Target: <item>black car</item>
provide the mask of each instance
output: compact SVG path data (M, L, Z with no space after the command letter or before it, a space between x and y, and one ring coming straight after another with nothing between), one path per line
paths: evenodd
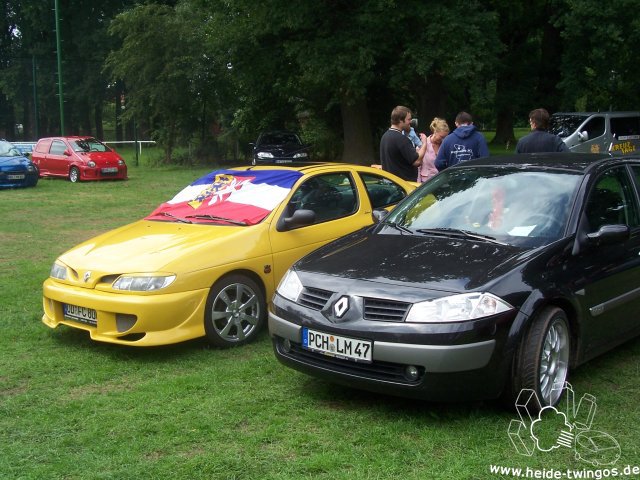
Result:
M39 172L37 168L28 157L19 150L15 145L5 140L0 140L0 188L34 187L38 184Z
M440 401L503 398L513 402L524 389L536 392L538 408L558 404L569 370L640 333L640 157L612 157L605 154L564 154L503 156L469 161L445 170L415 191L377 224L337 240L302 258L285 274L272 301L268 322L276 356L285 365L315 376L361 389Z
M309 154L310 146L303 143L298 135L292 132L284 131L273 131L260 134L256 142L253 146L252 165L265 164L277 164L305 162L309 160Z

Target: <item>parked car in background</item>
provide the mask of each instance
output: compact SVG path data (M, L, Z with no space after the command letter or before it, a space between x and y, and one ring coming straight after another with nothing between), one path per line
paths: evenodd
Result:
M142 220L106 233L83 243L63 254L56 260L43 287L44 323L53 329L61 324L88 331L93 340L137 346L170 344L205 336L211 344L222 347L240 345L252 340L266 322L268 301L284 272L300 257L325 243L372 223L374 208L390 208L416 187L388 173L367 167L342 164L317 164L300 167L246 167L215 171L197 180Z
M116 152L103 143L91 137L78 136L58 137L43 138L38 141L31 155L32 160L39 168L41 176L67 177L71 182L111 179L127 179L127 167L123 158Z
M572 152L596 153L603 153L608 152L624 154L630 154L640 149L640 112L617 112L610 111L606 112L559 112L551 115L549 131L561 137Z
M287 366L326 380L372 391L440 401L506 398L513 403L522 390L536 392L538 408L557 404L571 369L640 334L640 157L615 157L605 154L526 154L472 160L447 169L412 193L380 222L329 244L301 259L285 274L275 293L268 320L276 357Z
M303 144L299 136L293 132L283 131L273 131L261 133L253 146L252 165L265 164L282 164L308 161L310 153L310 146Z
M22 154L18 148L11 143L5 140L0 140L0 188L6 188L29 187L36 186L38 181L38 169L26 155Z

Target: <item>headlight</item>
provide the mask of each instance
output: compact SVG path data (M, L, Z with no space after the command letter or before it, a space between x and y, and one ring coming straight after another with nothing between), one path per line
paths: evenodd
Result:
M29 165L28 164L27 169L29 172L33 172L35 171L35 167L33 165Z
M91 160L87 163L88 167L93 168L97 165L96 164L94 161Z
M303 287L297 275L294 271L290 269L286 273L279 285L277 289L277 293L286 298L294 302L296 302L301 291L302 291Z
M65 266L59 263L55 262L52 267L50 271L50 277L62 280L66 280L67 278L67 270Z
M308 156L308 154L303 152L299 153L294 154L293 158L303 158Z
M274 158L273 154L269 152L258 152L257 155L260 158Z
M412 306L405 322L426 323L450 322L471 320L489 316L504 312L514 308L494 295L487 293L469 293L446 297L424 302L417 303Z
M176 277L175 275L161 276L130 276L122 275L112 285L113 288L118 290L135 291L155 291L167 287L174 281Z
M118 165L121 166L125 164L124 160L120 159L118 161Z

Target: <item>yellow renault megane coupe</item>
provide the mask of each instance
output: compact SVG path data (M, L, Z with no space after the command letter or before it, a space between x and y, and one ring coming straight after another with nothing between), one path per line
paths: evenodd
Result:
M55 262L43 287L43 323L52 328L63 325L88 331L93 340L137 346L170 344L205 336L211 344L221 347L240 345L253 340L267 319L267 303L283 275L295 261L321 245L372 223L374 209L389 209L416 187L380 169L346 164L308 164L304 166L256 166L214 171L195 181L143 219L88 240L61 255Z

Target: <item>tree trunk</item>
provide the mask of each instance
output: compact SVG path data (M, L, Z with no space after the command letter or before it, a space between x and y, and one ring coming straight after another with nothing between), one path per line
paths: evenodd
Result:
M503 146L509 150L515 149L514 121L514 113L513 108L510 102L511 96L510 81L507 77L510 75L506 70L498 74L496 85L496 133L494 138L492 139L491 144L497 146Z
M341 103L341 113L343 126L344 140L342 159L343 162L356 164L367 165L378 162L377 157L374 152L369 113L366 103L365 97L360 97L350 102L346 97Z
M417 131L430 135L430 131L429 126L434 118L437 117L446 119L447 109L447 92L445 83L443 77L436 73L431 73L426 79L423 85L417 88L417 100L418 102L416 115L419 119L418 127ZM451 129L456 128L452 125L449 125Z
M104 131L102 121L102 115L103 111L102 102L96 102L94 109L94 117L96 133L96 138L99 140L104 140Z

